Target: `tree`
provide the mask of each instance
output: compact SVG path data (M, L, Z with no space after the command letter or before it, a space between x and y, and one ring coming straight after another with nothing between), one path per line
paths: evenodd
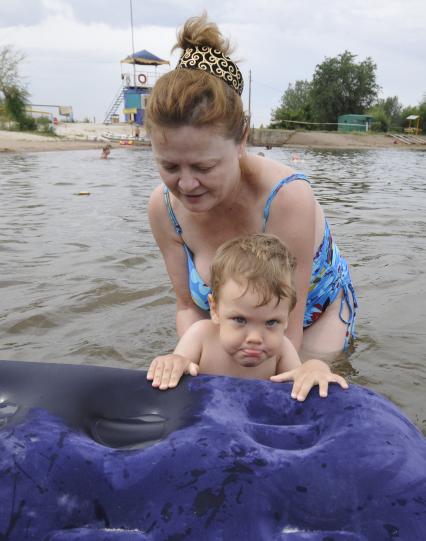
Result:
M20 64L25 57L24 54L18 51L14 51L11 46L7 45L0 48L0 90L4 95L4 89L7 89L11 87L23 88L23 85L19 76L18 68Z
M310 95L311 83L306 80L297 80L294 85L290 84L282 97L280 106L276 109L272 111L272 121L273 125L280 125L284 127L287 127L285 120L298 120L308 122L311 118L311 100ZM290 127L293 127L292 123L289 123Z
M424 134L426 131L426 92L422 97L418 105L416 106L412 106L410 105L402 109L400 116L400 127L403 128L407 126L407 120L406 120L409 115L419 115L421 118L420 125Z
M418 114L420 115L422 124L423 132L424 134L426 131L426 93L424 93L420 102L418 106Z
M19 129L36 129L36 124L33 118L26 114L26 108L28 101L29 94L21 80L18 69L20 64L24 58L24 54L18 51L14 51L11 46L5 46L0 49L0 103L6 115L18 124Z
M388 132L390 128L390 122L388 117L382 109L378 107L374 107L367 112L373 117L373 121L371 125L372 131L379 132Z
M377 67L370 57L359 63L355 62L356 55L346 50L344 53L332 58L327 58L320 64L316 66L311 85L311 97L314 116L317 122L332 123L337 123L338 116L342 114L362 114L374 103L380 88L376 81L376 72Z
M380 99L367 111L374 119L372 127L374 131L382 131L386 132L390 129L400 125L401 118L401 114L403 107L396 95L385 99Z
M384 100L379 100L378 103L382 108L385 113L389 119L391 124L396 124L399 120L401 113L403 107L399 100L397 96L392 96L394 97L389 97Z
M26 109L28 101L28 93L25 89L12 86L3 90L4 96L4 109L7 115L16 122L20 130L36 130L36 123L33 117L26 114Z

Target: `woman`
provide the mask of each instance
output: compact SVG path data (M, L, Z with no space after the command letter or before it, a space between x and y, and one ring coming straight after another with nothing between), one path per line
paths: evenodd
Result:
M327 222L305 176L280 163L246 153L248 126L241 99L243 81L239 69L229 57L230 47L214 23L208 22L205 14L188 20L180 32L177 45L183 52L176 69L162 76L157 82L149 99L146 112L146 126L151 138L153 151L164 185L154 189L149 204L149 215L152 232L161 251L177 297L177 331L180 337L194 321L208 317L209 269L215 251L223 242L236 236L264 231L278 236L295 255L297 262L296 280L297 302L289 323L287 335L304 359L311 357L330 358L346 347L353 332L356 300L347 265L332 240Z

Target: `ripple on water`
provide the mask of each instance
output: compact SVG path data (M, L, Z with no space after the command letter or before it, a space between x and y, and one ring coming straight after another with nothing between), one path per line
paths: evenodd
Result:
M8 333L15 334L27 332L35 332L44 333L46 329L50 329L56 326L56 323L51 318L44 314L37 314L22 318L18 321L9 325L8 329Z

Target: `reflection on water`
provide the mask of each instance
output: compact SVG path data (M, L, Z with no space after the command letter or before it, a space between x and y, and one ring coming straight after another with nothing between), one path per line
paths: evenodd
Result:
M150 234L146 211L149 194L159 181L150 150L120 149L114 151L110 160L100 160L98 150L74 151L0 156L0 356L4 359L70 362L145 368L153 356L174 347L174 296L159 253ZM424 310L426 251L426 216L425 151L399 150L333 151L306 150L299 153L303 161L292 165L309 175L318 198L325 210L334 235L344 255L349 259L360 302L357 326L358 339L351 353L338 361L338 368L354 382L368 386L392 399L426 433L426 405L423 399L426 375ZM263 153L289 164L292 149L277 148ZM91 196L77 196L80 191L89 191Z

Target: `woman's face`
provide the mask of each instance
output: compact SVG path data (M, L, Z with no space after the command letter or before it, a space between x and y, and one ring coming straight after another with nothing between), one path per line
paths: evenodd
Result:
M240 180L240 171L239 160L244 149L244 143L238 144L220 134L217 129L206 127L199 128L187 126L173 128L154 127L150 133L153 151L159 172L165 184L177 199L191 212L205 212L227 200L228 196L236 189Z

